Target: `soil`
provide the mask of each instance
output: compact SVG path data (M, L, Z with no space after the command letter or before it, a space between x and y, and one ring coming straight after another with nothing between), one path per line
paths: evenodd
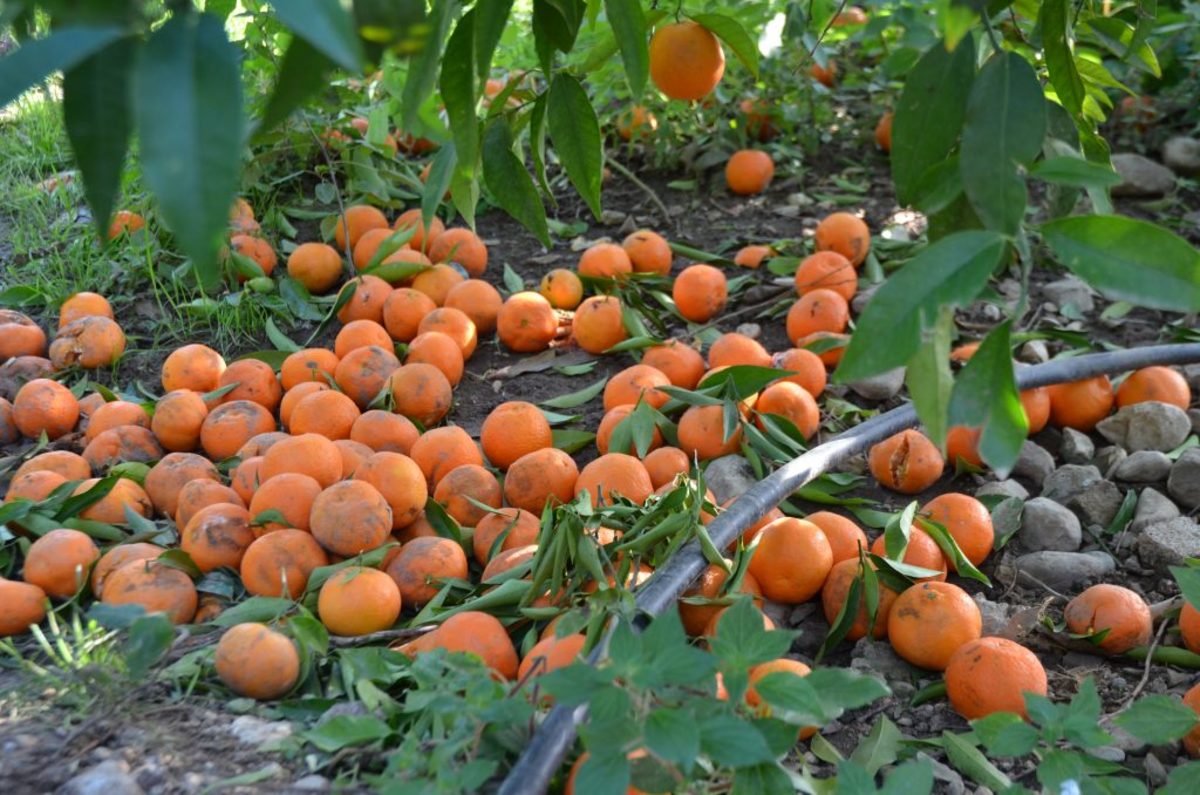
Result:
M10 670L0 669L0 782L12 794L52 792L78 772L106 760L122 761L147 793L195 793L236 776L262 780L227 784L221 792L282 792L310 773L304 759L262 750L233 736L228 705L192 696L183 702L176 694L150 684L100 710L71 708L44 694L28 693L28 682ZM765 195L748 200L732 198L722 188L688 193L669 189L670 174L641 175L669 209L673 221L667 225L648 193L615 174L604 191L607 225L596 225L578 198L563 197L556 216L560 222L587 221L587 240L605 236L618 240L638 227L658 228L674 240L706 251L731 254L742 244L804 238L822 215L839 208L809 197L846 192L833 180L852 172L863 190L858 204L873 231L900 225L883 154L848 146L822 155L804 176L778 180ZM565 348L554 357L533 357L544 366L530 369L530 357L514 356L493 339L482 341L456 394L451 420L475 435L490 409L503 400L540 401L582 388L631 364L627 357L596 357L594 370L568 378L551 367L590 359ZM1142 666L1065 649L1035 631L1025 634L1050 671L1051 698L1068 700L1085 676L1095 676L1106 714L1122 705L1137 686L1145 694L1177 689L1193 675L1157 665L1145 677ZM823 729L824 736L845 755L866 735L879 715L890 717L906 735L923 738L968 728L943 699L911 708L911 693L937 680L936 674L913 680L911 691L884 700ZM479 232L492 250L487 279L502 289L506 263L532 288L549 268L573 266L579 255L564 241L548 253L522 227L503 213L491 212L479 218ZM1062 275L1040 268L1034 275L1029 323L1086 333L1091 338L1129 347L1158 340L1165 324L1161 313L1135 309L1115 323L1096 319L1107 302L1101 301L1091 319L1070 319L1044 310L1041 285ZM996 554L983 568L993 586L959 580L969 592L1017 608L1010 631L1032 629L1042 609L1061 609L1061 599L1043 590L1010 585L996 576L1002 557ZM115 371L93 374L102 384L130 386L138 381L153 393L167 349L134 345ZM802 632L793 652L810 662L828 627L815 604L786 611L786 624ZM1126 563L1110 581L1128 585L1153 603L1176 595L1175 585ZM162 320L153 301L141 297L121 319L132 340L154 340ZM733 331L741 324L759 324L760 338L769 351L790 347L780 322L749 314L717 322L719 331ZM995 308L982 301L958 314L960 328L967 337L979 337L996 319ZM764 269L753 276L758 281L730 309L752 305L770 294L772 275ZM931 492L973 491L984 478L965 473L944 477ZM854 493L896 510L908 502L880 489L868 478ZM594 430L603 412L598 399L568 413L582 415L574 427ZM1025 762L1010 767L1001 759L998 766L1028 785L1035 782ZM950 770L939 780L938 791L963 792L963 780ZM847 666L857 654L844 643L825 662ZM1177 749L1154 749L1160 767L1178 764ZM1035 440L1054 452L1058 449L1057 432L1048 430ZM286 330L295 339L307 338L312 325ZM819 771L830 768L806 750L807 761ZM1128 767L1145 770L1144 757L1129 758ZM899 398L879 405L855 399L872 408L889 409ZM578 454L581 462L596 454L591 446ZM331 343L335 330L327 330L318 343ZM1200 240L1200 228L1188 233L1194 243ZM1194 193L1180 198L1194 205L1198 198ZM225 352L230 359L253 348ZM1146 214L1137 204L1121 209ZM862 472L862 460L845 468ZM677 256L675 273L687 263Z

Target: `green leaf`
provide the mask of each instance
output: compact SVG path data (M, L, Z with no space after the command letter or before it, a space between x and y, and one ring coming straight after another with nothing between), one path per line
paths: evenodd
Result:
M1091 215L1062 218L1043 225L1040 230L1046 242L1062 263L1109 297L1156 309L1185 312L1200 310L1200 253L1183 239L1167 229L1149 222L1116 215Z
M68 70L126 35L125 29L114 26L77 27L60 27L44 38L25 41L16 51L0 60L0 108L5 107L34 85L55 71Z
M717 715L702 721L699 725L701 749L718 764L733 767L744 767L773 761L773 756L765 739L759 730L751 724L731 715Z
M105 240L114 202L120 188L121 176L132 126L132 110L130 104L130 72L136 53L137 39L128 37L115 40L66 72L63 79L63 119L83 181L84 189L100 238Z
M1100 43L1111 52L1136 67L1151 74L1156 78L1162 76L1161 69L1154 50L1149 44L1144 42L1139 46L1133 48L1135 31L1133 27L1126 22L1114 16L1094 16L1086 21L1086 27L1090 29ZM1131 56L1126 60L1126 52L1132 49Z
M1151 695L1140 698L1126 710L1115 718L1115 723L1126 731L1150 745L1163 745L1180 739L1188 734L1196 725L1199 719L1197 713L1177 699L1164 695Z
M942 306L964 306L976 297L1002 259L1007 247L1006 239L995 232L973 230L954 233L934 243L908 262L882 285L864 310L835 375L839 382L851 382L872 376L908 363L919 347L922 331L928 318L936 318Z
M1009 712L996 712L970 723L975 734L991 755L1002 757L1024 756L1032 752L1036 746L1039 738L1038 731L1020 716Z
M1175 578L1185 600L1200 611L1200 568L1188 566L1173 566L1169 569Z
M764 629L762 614L754 606L751 600L743 598L736 601L733 605L723 612L718 620L718 634L710 639L710 646L724 668L739 668L743 670L755 665L779 658L786 653L794 633Z
M385 722L371 715L337 715L304 732L299 735L323 752L331 753L347 747L369 743L389 737L394 732Z
M739 766L734 770L732 787L729 795L772 795L776 793L793 792L795 788L791 778L779 763L764 763L751 766Z
M1045 787L1047 791L1060 792L1064 789L1063 785L1069 781L1078 782L1086 778L1086 770L1082 755L1071 751L1053 749L1044 754L1040 763L1037 768L1037 779Z
M292 353L302 350L301 346L294 342L281 331L278 328L272 319L268 317L265 326L265 331L268 338L278 350Z
M1015 236L1025 213L1028 197L1024 180L1017 170L1018 164L1028 165L1040 152L1045 135L1045 108L1043 91L1032 66L1021 56L1014 52L999 53L986 63L972 87L968 99L960 150L960 164L966 196L985 227Z
M306 99L327 84L327 76L335 64L327 56L302 37L294 37L285 52L273 90L257 126L257 133L264 133L283 120Z
M474 11L464 15L457 24L447 43L441 66L439 84L458 158L456 174L466 180L473 180L479 153L479 132L476 114L476 73L474 59L475 52L473 27Z
M867 736L859 744L850 756L850 760L860 765L873 775L879 771L883 766L892 764L898 759L903 737L897 726L885 716L881 716Z
M437 81L438 67L441 62L446 36L459 5L456 0L434 0L426 20L429 30L423 49L411 59L401 98L401 123L407 131L416 123L421 106L432 93ZM490 8L495 3L478 3L479 14L484 14L484 7Z
M1200 785L1200 762L1193 761L1186 764L1175 767L1170 771L1166 785L1155 791L1155 795L1192 795Z
M549 90L546 116L550 138L568 177L597 219L601 213L600 194L603 166L603 146L598 121L592 104L584 88L575 78L564 72L555 75Z
M906 77L893 121L891 171L900 205L914 205L918 184L925 172L948 157L957 142L963 123L967 101L975 75L975 48L973 42L969 40L950 52L943 41L934 42Z
M482 155L484 176L488 189L501 207L533 233L548 249L551 245L544 207L531 177L524 164L513 152L514 138L506 116L497 114L488 124L484 134Z
M936 322L926 319L924 323L930 326L922 335L922 340L917 352L907 365L905 379L913 404L930 440L940 448L944 445L947 428L947 414L953 382L949 359L951 336L954 329L953 309L944 306L939 313Z
M932 763L926 759L913 759L893 769L887 776L883 787L880 791L882 795L907 795L932 792L934 783Z
M972 780L997 792L1003 791L1012 785L1011 780L986 758L982 752L963 737L948 731L943 731L942 736L944 748L952 766Z
M141 164L145 179L157 198L163 216L203 285L214 285L219 278L216 256L218 244L228 224L228 216L238 183L243 131L240 51L226 39L222 22L211 15L175 15L149 37L142 49L135 74L134 91Z
M514 0L478 0L475 5L477 17L475 28L475 39L476 61L480 79L487 77L494 53L506 27Z
M143 677L155 663L159 661L172 645L175 635L174 625L166 615L160 612L142 616L136 619L130 627L128 636L122 648L129 675L137 680Z
M580 406L589 402L601 394L608 382L608 378L603 378L580 390L551 398L540 402L540 406L557 409L568 409Z
M1046 182L1072 186L1106 188L1121 183L1121 177L1108 165L1101 165L1084 160L1078 157L1066 156L1058 156L1041 161L1029 170L1030 175Z
M663 707L654 710L645 717L644 733L647 749L652 753L685 769L692 764L700 749L700 734L694 716L682 709L672 709Z
M647 24L640 0L603 0L606 16L612 28L614 38L619 46L626 76L629 84L632 101L637 102L641 97L644 91L649 71L649 61Z
M951 399L949 414L949 424L983 428L978 444L980 455L1002 478L1016 462L1028 431L1028 421L1017 390L1014 366L1011 355L1011 319L991 331L958 376Z
M599 749L595 749L580 768L575 783L578 792L596 793L600 795L622 795L627 792L630 784L631 774L629 761L623 754L601 753Z
M338 0L273 0L272 5L279 20L296 35L304 39L330 59L351 73L358 73L362 68L363 54L353 18Z
M688 14L692 19L715 35L733 50L738 59L746 66L756 79L759 75L759 52L757 43L740 21L731 16L717 13L705 13L701 14Z
M596 437L595 433L583 430L554 428L552 432L552 446L570 454L577 452L592 444Z
M1044 54L1050 81L1061 104L1075 119L1081 116L1085 90L1076 66L1068 35L1068 25L1069 5L1067 0L1044 0L1039 11L1038 21L1041 30Z

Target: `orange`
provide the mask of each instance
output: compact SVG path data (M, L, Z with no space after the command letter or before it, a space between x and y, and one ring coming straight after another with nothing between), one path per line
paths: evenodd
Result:
M1096 645L1113 654L1121 654L1135 647L1148 644L1152 633L1152 618L1150 610L1144 599L1132 590L1121 586L1109 584L1099 584L1090 587L1069 601L1064 611L1064 619L1070 632L1077 635L1093 635L1107 630L1107 635Z
M94 471L103 471L116 464L127 461L149 463L160 459L164 453L155 436L149 429L134 425L117 426L103 432L88 444L82 454Z
M333 442L341 461L341 479L351 479L362 464L373 452L372 448L351 439L341 439Z
M394 581L384 572L359 566L351 566L336 572L323 584L319 592L317 610L321 621L332 634L343 636L360 636L387 629L397 621L401 610L403 599Z
M244 504L248 504L259 484L259 470L263 460L262 455L242 460L230 473L231 488Z
M928 438L919 432L911 429L901 432L873 446L868 453L868 462L872 474L880 484L889 489L905 494L915 494L928 488L941 477L945 463L939 451Z
M980 501L969 495L953 492L940 495L926 504L921 512L925 517L944 526L965 556L973 565L979 566L992 550L994 542L994 531L990 513ZM953 560L947 559L950 568L955 569Z
M725 172L727 185L732 192L739 195L751 195L760 193L767 188L774 174L774 164L769 154L758 150L739 150L733 154L727 162Z
M459 652L475 655L498 676L506 680L515 679L518 669L518 658L516 650L506 630L499 620L490 614L479 611L465 611L449 617L434 630L398 647L398 651L411 657L438 648L451 652Z
M890 153L892 144L892 130L894 115L892 111L886 111L880 118L874 131L874 138L877 145L880 149L886 153Z
M657 388L661 386L669 386L670 382L662 372L648 365L639 363L617 373L610 378L604 389L603 402L605 410L610 411L620 405L634 405L641 401L657 409L667 402L669 396Z
M821 345L821 352L816 354L824 365L831 368L837 366L840 362L846 346L849 342L850 335L831 332L818 331L793 340L793 344L802 349L813 347L815 352L815 345Z
M36 440L43 432L52 440L61 437L73 430L80 415L79 404L72 392L61 384L48 379L38 378L26 383L19 389L13 402L12 421L24 436Z
M685 631L693 637L702 635L705 628L722 607L718 604L690 603L687 599L698 599L717 600L721 598L730 575L725 568L716 564L709 564L702 572L694 584L681 595L678 605L679 614ZM737 591L727 595L746 594L752 597L758 607L762 607L762 590L753 575L748 572L744 576Z
M353 479L367 482L381 494L391 510L392 530L398 530L414 522L423 512L429 493L424 474L419 466L411 457L395 452L381 451L370 455L358 465Z
M848 324L850 315L849 306L845 298L839 293L826 288L818 288L802 295L795 303L789 311L786 318L786 329L789 338L798 346L801 339L818 332L837 333L844 332Z
M298 473L282 473L262 482L253 495L248 506L252 521L251 527L257 537L275 531L291 528L308 531L310 527L310 515L313 502L322 490L321 485L310 476ZM258 518L269 510L282 514L283 522Z
M948 562L937 543L926 532L914 526L910 531L909 542L900 562L939 572L937 576L930 576L920 581L945 581L947 576ZM880 557L887 558L885 535L880 535L871 545L870 552Z
M806 440L812 438L820 427L820 411L814 398L802 387L786 380L771 385L763 390L755 404L756 423L761 428L765 427L761 415L777 415L789 420Z
M12 310L0 309L0 363L13 357L30 356L42 356L47 351L47 341L45 332L27 316Z
M258 403L245 400L238 400L218 406L206 415L201 426L200 437L201 447L210 458L217 461L232 457L252 436L276 430L276 423L270 412Z
M1050 401L1050 421L1061 427L1066 427L1085 432L1091 431L1101 420L1108 416L1115 401L1112 385L1107 376L1102 375L1070 383L1058 384L1047 387Z
M239 254L252 260L259 266L264 276L271 276L278 262L277 254L270 244L261 238L246 234L238 234L230 238L230 247ZM238 282L245 282L248 277L238 274Z
M132 561L155 559L164 552L162 548L151 543L123 543L111 548L100 557L92 569L90 582L93 595L97 598L102 598L104 584L110 575L123 565Z
M326 244L317 242L308 242L300 244L287 258L287 269L289 276L299 282L313 294L324 294L333 288L341 278L343 270L343 262L338 250Z
M89 442L105 431L124 426L136 426L149 429L149 419L145 410L141 405L121 400L115 400L103 404L90 415L87 425L85 437Z
M370 275L360 275L344 285L338 296L353 287L353 294L337 313L338 322L347 323L355 321L369 321L382 327L383 319L383 308L393 289L389 283L378 277Z
M735 264L748 269L758 269L767 260L777 256L777 252L772 247L763 245L747 245L738 250L734 258Z
M439 217L434 214L427 225L423 223L423 211L419 208L414 208L401 213L393 224L393 230L412 229L413 233L407 244L411 249L427 253L433 241L445 231L445 226Z
M1182 739L1183 747L1192 758L1200 758L1200 723ZM1183 695L1182 702L1200 715L1200 684L1195 684Z
M1048 424L1050 417L1051 405L1049 389L1044 386L1020 392L1020 397L1028 422L1028 431L1030 435L1038 433Z
M628 332L624 325L621 301L614 296L593 296L583 301L576 310L572 323L572 336L581 349L594 354L600 354L628 338Z
M320 434L332 440L345 439L350 437L351 430L361 413L355 402L341 392L330 390L318 390L313 393L305 396L296 403L289 416L289 429L294 434L300 435L310 433Z
M280 403L278 414L281 424L285 430L291 430L291 416L294 409L299 402L315 392L327 391L331 388L325 382L307 381L299 384L285 392Z
M334 233L334 237L339 251L352 250L366 232L372 229L387 229L389 225L387 219L381 211L376 208L366 205L357 205L344 208L344 214L338 215Z
M278 408L282 395L283 389L271 366L262 361L251 359L241 359L230 364L222 373L218 382L219 387L233 386L231 390L219 399L222 404L240 401L251 401L260 405L272 413Z
M547 272L539 284L538 292L549 301L554 309L572 310L579 306L583 296L583 285L578 276L572 271L565 269L555 269Z
M766 597L771 600L792 604L804 603L818 594L833 565L832 549L824 533L816 525L804 520L786 517L774 521L764 527L758 535L758 547L750 563L749 570L754 576Z
M865 222L850 213L836 212L824 218L816 227L814 240L817 251L835 251L850 261L855 268L859 267L865 259L870 249L870 232Z
M617 118L617 132L620 138L627 142L647 138L658 129L658 121L654 114L641 105L635 105L624 110Z
M795 285L798 294L802 296L814 290L824 288L838 293L849 302L857 292L857 273L849 260L835 251L818 251L802 261L795 275Z
M676 447L662 447L649 451L643 461L649 475L654 488L658 489L674 481L678 475L687 473L690 469L691 462L686 453Z
M35 585L0 578L0 637L6 637L25 633L31 625L39 624L45 617L46 611L45 601L47 595Z
M1002 637L986 637L963 644L951 657L945 670L946 691L952 706L964 719L973 720L998 712L1010 712L1026 717L1025 693L1047 696L1048 682L1045 670L1037 656L1024 646Z
M862 580L862 570L859 559L857 555L837 562L831 569L821 590L822 609L827 622L833 626L848 599L850 590L855 580ZM888 617L897 593L879 582L878 600L874 623L870 625L871 636L878 641L887 635ZM864 591L860 588L857 613L845 636L848 641L855 641L866 636L868 629L868 611Z
M660 26L653 35L649 46L651 79L663 94L673 99L686 100L699 100L713 90L724 74L725 58L719 42L711 32L696 22L687 20Z
M864 550L868 549L868 540L862 529L853 521L843 516L827 511L820 511L807 515L805 519L819 528L824 534L830 545L835 564L851 558L858 559L860 548Z
M74 294L64 301L60 307L59 316L59 328L61 329L74 321L84 317L100 316L113 320L115 316L108 300L99 294L91 292L80 292Z
M362 444L371 450L378 452L384 451L401 453L407 455L420 434L415 425L404 416L381 410L375 409L362 413L355 421L351 429L350 439Z
M537 544L503 551L494 556L485 566L480 576L480 582L489 584L497 582L501 576L521 566L529 564L537 554Z
M607 453L590 462L581 470L575 483L574 492L576 496L586 491L590 495L593 505L612 504L618 494L636 504L643 504L654 491L649 475L641 461L632 456L620 453Z
M760 142L767 142L776 138L779 132L776 126L777 114L770 103L764 99L744 99L739 104L739 109L742 114L747 135L751 138Z
M62 476L64 480L78 480L90 478L92 474L91 468L84 458L78 454L64 450L55 450L35 455L19 467L15 473L14 478L34 471L50 471Z
M115 605L134 604L141 605L148 613L163 612L176 625L190 623L196 612L198 597L195 587L190 577L179 569L157 561L147 560L133 560L119 567L106 579L102 603Z
M185 484L179 491L176 510L174 517L177 528L181 530L186 527L193 517L203 509L212 505L227 504L245 508L245 504L233 489L215 480L201 479Z
M427 314L418 325L418 334L434 331L444 333L456 342L460 347L464 361L470 359L476 349L478 340L476 326L463 311L447 307L440 307Z
M287 694L298 682L301 668L299 654L292 639L260 623L241 623L225 631L217 645L214 655L214 666L218 676L226 686L239 695L260 700L274 700Z
M383 310L383 323L393 340L401 342L408 342L416 336L422 319L437 308L437 304L423 292L410 288L401 287L394 290L385 302Z
M1182 640L1186 648L1194 653L1200 653L1200 611L1193 607L1190 602L1185 601L1179 615L1179 627Z
M480 278L486 270L488 262L488 249L481 239L473 232L465 228L451 228L437 235L429 245L428 256L435 263L455 262L462 266L470 278Z
M67 480L55 472L41 470L31 471L13 478L10 482L4 501L22 499L39 502L47 498L58 487Z
M421 333L409 343L405 361L406 365L419 363L432 365L441 370L453 389L460 383L465 366L462 349L452 337L439 331L426 331Z
M836 81L837 68L836 63L833 59L828 59L825 66L814 62L809 69L809 74L818 82L828 88L832 88Z
M388 349L392 348L392 340L384 327L380 324L371 320L360 319L351 321L345 324L335 337L334 346L334 353L339 360L344 359L352 350L373 345Z
M323 491L314 499L310 516L310 529L315 539L329 552L347 557L375 549L386 543L393 528L392 513L390 506L378 489L370 483L358 478L362 474L360 466L355 479L337 482Z
M1128 376L1121 384L1116 393L1116 402L1119 407L1150 401L1164 402L1178 407L1186 411L1191 403L1191 391L1186 379L1178 372L1168 367L1158 366L1151 366L1136 371Z
M628 257L634 272L641 273L653 273L664 276L670 273L673 254L667 241L660 235L650 230L643 229L634 232L625 237L621 245Z
M586 636L581 634L573 634L561 638L552 636L543 639L533 646L522 661L518 669L517 680L524 682L551 671L566 667L581 659L586 642Z
M724 309L728 294L728 285L724 273L713 266L702 264L687 266L676 278L672 290L672 296L679 312L685 319L694 323L704 323L712 319Z
M114 364L124 352L126 344L124 332L116 322L101 316L82 317L61 329L50 346L49 357L56 371L76 365L86 369L93 369Z
M636 447L632 438L624 449L616 449L610 447L612 435L620 424L634 411L635 405L628 403L614 407L606 412L600 422L596 432L595 444L598 450L602 455L609 452L620 452L630 454L634 454ZM655 426L652 433L652 438L646 453L659 448L663 442L661 431Z
M371 261L376 255L381 245L395 233L392 229L385 227L380 228L376 227L368 230L362 234L353 248L352 257L356 270L363 271L370 265Z
M801 386L815 398L823 392L827 384L827 375L820 357L808 350L801 348L794 348L772 355L772 367L794 373L781 379Z
M644 350L641 363L656 368L666 375L672 385L685 389L694 389L706 371L704 359L697 350L681 341L672 339Z
M284 390L289 390L301 383L315 381L328 384L332 381L339 359L333 352L322 348L311 348L298 351L288 355L281 364L280 377L281 385Z
M275 444L264 454L258 473L260 482L285 472L295 472L308 475L317 481L324 489L341 479L341 460L336 448L328 438L315 434L305 434L290 437Z
M498 553L536 544L540 531L540 520L530 512L517 508L502 508L496 511L487 513L475 525L475 531L472 537L472 550L475 558L482 565L487 566L490 552L498 539L504 534Z
M180 547L188 554L199 569L206 573L222 567L238 568L247 547L253 542L255 535L250 525L251 517L247 509L239 505L217 503L203 508L192 516L180 532Z
M478 446L467 432L460 427L451 425L430 430L421 435L413 445L410 454L414 462L418 464L430 488L434 488L439 481L451 470L464 464L483 465L483 457Z
M553 446L553 434L550 424L537 406L523 401L508 401L497 406L489 414L482 424L480 432L480 443L484 454L492 465L501 470L506 470L518 459L528 453Z
M714 368L738 365L748 365L762 367L770 367L772 362L771 356L757 340L736 332L729 332L722 335L712 343L708 353L708 367Z
M740 426L735 428L729 438L725 437L723 405L709 405L705 406L690 406L678 420L678 441L680 449L690 457L697 457L703 461L737 452L741 446L742 432Z
M126 210L119 210L114 215L108 229L108 239L112 240L124 234L132 234L145 227L145 219L138 213Z
M412 288L427 295L439 307L444 305L450 291L454 288L468 279L459 268L450 264L440 263L421 272L414 277L411 284Z
M574 459L564 451L550 447L528 453L515 461L509 468L504 479L504 493L509 504L540 516L547 503L567 503L576 493L575 487L580 474Z
M941 582L922 582L903 591L894 601L888 617L888 638L896 653L905 660L919 667L939 671L945 670L955 652L966 644L979 639L982 628L982 619L978 606L964 590L952 584Z
M393 352L393 345L384 346L370 345L352 350L339 362L334 374L334 380L338 389L352 399L360 409L367 409L389 385L389 380L400 367L400 362Z
M983 467L984 463L978 448L979 441L981 434L981 429L962 426L953 426L947 430L946 445L946 461L957 466L959 461L974 467Z
M396 412L426 427L431 427L443 419L450 409L453 397L451 385L441 370L430 364L414 363L401 366L392 373L388 382L391 390Z
M558 329L558 321L550 302L540 294L526 291L513 294L502 304L497 317L497 335L504 345L515 352L528 353L545 350L556 337Z
M90 537L81 531L63 528L53 530L37 538L30 546L26 554L23 571L23 578L26 582L39 587L51 598L66 599L74 596L89 579L91 566L100 558L100 552Z
M400 551L387 566L386 574L396 584L405 604L418 608L422 607L435 597L446 580L468 578L468 562L462 547L455 541L437 536L414 538L402 546Z
M633 272L633 267L630 256L623 247L612 243L597 243L584 251L578 262L577 269L580 276L596 279L621 278Z
M247 591L252 595L298 599L304 594L310 576L315 569L329 564L328 556L311 534L302 529L280 529L259 537L248 546L243 556L239 570L242 581Z
M479 279L469 279L453 286L446 295L444 307L462 312L474 323L478 334L485 335L496 331L499 313L504 302L498 290L487 282Z

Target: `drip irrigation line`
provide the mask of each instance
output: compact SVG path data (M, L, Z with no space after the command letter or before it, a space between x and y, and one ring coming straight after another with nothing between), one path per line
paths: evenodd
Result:
M730 545L737 537L795 491L850 458L893 435L918 424L917 414L911 405L904 405L869 419L788 462L749 489L706 527L714 545L720 550ZM1034 366L1018 366L1016 377L1020 390L1134 370L1153 365L1180 365L1200 362L1200 342L1153 346L1066 358ZM497 795L526 795L544 793L574 742L578 724L586 718L586 705L571 707L559 705L551 709L499 789ZM636 593L636 606L647 616L657 616L673 605L708 564L697 541L692 541L680 548ZM587 663L595 665L606 656L607 633L588 656Z

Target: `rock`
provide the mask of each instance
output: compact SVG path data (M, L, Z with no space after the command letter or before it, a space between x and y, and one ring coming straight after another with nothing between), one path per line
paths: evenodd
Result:
M1102 473L1108 473L1124 460L1128 454L1123 448L1115 445L1108 445L1097 451L1092 462Z
M873 675L889 683L896 681L910 681L917 670L897 655L888 643L873 640L867 636L856 642L852 650L851 668L861 672Z
M1192 425L1192 429L1194 433L1200 434L1200 409L1189 409L1187 413Z
M1200 391L1200 363L1183 365L1181 369L1185 378L1188 382L1190 387L1193 391Z
M1086 750L1087 754L1098 759L1119 764L1124 761L1126 754L1122 749L1113 745L1109 745L1090 748Z
M317 773L302 777L291 785L291 790L295 791L310 792L316 792L327 791L331 789L332 785L330 781Z
M1112 443L1120 446L1129 452L1144 450L1171 451L1184 442L1191 430L1191 422L1185 411L1174 405L1155 401L1130 405L1122 408L1114 415L1103 420L1096 426L1096 430Z
M1065 505L1072 498L1080 494L1094 484L1102 480L1101 472L1097 467L1090 465L1083 465L1067 464L1056 469L1046 477L1042 486L1042 496L1046 498Z
M1176 136L1167 140L1162 149L1162 158L1165 165L1178 175L1192 176L1200 174L1200 139L1184 136Z
M1101 720L1100 727L1112 737L1113 745L1127 753L1143 750L1147 744L1107 718Z
M851 306L856 316L864 310L873 296L878 291L878 285L874 285L868 288L858 290L851 301Z
M762 333L762 328L760 324L754 323L746 323L738 325L736 332L752 339L758 339Z
M729 455L712 460L705 471L705 484L712 492L718 504L723 504L733 497L740 495L753 486L756 481L753 471L748 461L739 455Z
M1012 475L1027 479L1040 488L1044 487L1044 482L1054 470L1055 466L1054 458L1049 452L1033 441L1026 440L1022 446L1019 457L1012 470Z
M1133 518L1128 528L1130 532L1137 533L1152 524L1165 522L1180 515L1179 509L1173 501L1153 488L1146 487L1140 492L1138 501Z
M606 226L617 226L623 223L626 218L626 214L620 211L609 209L604 209L601 214L600 223Z
M988 496L1012 497L1021 500L1026 500L1029 496L1029 491L1017 481L1010 479L999 481L990 481L979 487L976 491L976 496L981 498Z
M107 760L76 775L60 787L58 791L59 795L143 795L144 791L134 778L130 775L128 763L117 760Z
M1068 305L1073 305L1083 313L1091 313L1095 308L1094 293L1090 287L1079 278L1072 276L1045 284L1042 288L1044 295L1050 300L1058 304L1060 308L1064 308Z
M1091 462L1095 454L1095 446L1090 437L1083 433L1066 427L1063 431L1060 453L1065 462L1071 464L1087 464Z
M292 734L292 725L285 721L266 721L250 715L243 715L234 719L229 726L229 730L239 742L249 746L257 747L270 743L279 742Z
M1059 551L1075 551L1080 548L1082 541L1082 528L1079 520L1074 513L1059 503L1044 497L1039 497L1025 502L1020 529L1018 535L1021 545L1026 549L1032 551L1054 550Z
M849 388L864 398L881 401L889 399L898 394L903 386L905 375L905 368L900 367L866 379L848 384Z
M1177 517L1168 521L1147 526L1138 537L1136 544L1136 550L1143 566L1154 569L1165 578L1170 576L1169 567L1183 565L1187 558L1200 556L1200 526L1189 517Z
M1125 482L1144 483L1157 482L1166 478L1172 466L1172 462L1166 454L1158 451L1142 450L1133 453L1116 465L1109 474L1111 478Z
M1049 361L1050 356L1048 348L1044 340L1036 339L1024 343L1019 350L1018 355L1019 360L1025 362L1033 364L1044 363Z
M1122 178L1122 182L1112 188L1111 194L1115 197L1151 198L1163 196L1175 188L1175 174L1168 168L1139 154L1129 153L1112 154L1111 160L1113 167Z
M1172 466L1167 483L1168 494L1177 502L1185 508L1190 510L1200 507L1200 448L1191 448L1183 453Z
M1143 766L1151 785L1156 788L1167 784L1169 780L1169 775L1166 768L1154 753L1150 753L1145 756L1143 760Z
M1019 556L1015 562L1018 575L1035 585L1039 582L1058 591L1065 592L1075 590L1084 582L1101 578L1115 570L1116 564L1112 556L1103 552L1040 551Z
M370 712L365 704L360 701L355 700L353 701L343 701L336 703L324 711L318 719L315 725L320 726L337 717L361 717L369 715Z
M972 597L979 607L982 618L982 636L998 635L1007 624L1013 610L1011 606L1004 603L994 602L987 599L981 594L976 594Z
M1085 526L1099 525L1105 528L1114 520L1124 499L1123 493L1113 482L1103 480L1093 484L1069 501L1068 505L1080 518Z

